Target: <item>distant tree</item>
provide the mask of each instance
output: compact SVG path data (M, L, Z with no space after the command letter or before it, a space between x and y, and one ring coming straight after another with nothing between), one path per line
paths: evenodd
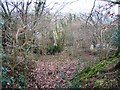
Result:
M118 17L117 21L118 19L118 27L116 33L116 38L117 36L116 40L118 49L117 49L115 54L114 57L120 57L120 14L119 11L117 17ZM120 9L119 7L120 5L120 1L118 0L115 1L111 0L106 0L104 1L108 1L115 4L115 5L118 4L118 9ZM116 64L115 69L119 69L120 71L120 61Z
M118 0L115 1L114 0L102 0L102 1L105 1L108 2L109 6L108 8L100 7L99 8L103 8L102 12L99 12L99 11L97 12L95 8L95 2L96 2L96 0L94 0L94 4L90 14L88 17L86 22L88 23L89 21L92 21L96 25L98 23L98 24L101 24L101 21L99 22L98 21L94 22L95 20L94 19L95 17L92 16L96 15L97 18L98 18L99 21L99 19L102 20L102 19L100 19L101 17L98 16L101 16L100 14L103 13L103 11L106 11L107 13L106 15L114 15L110 13L110 10L113 6L116 5L116 4L120 6L120 1ZM113 57L120 57L120 15L119 14L117 15L117 21L118 21L117 30L116 30L116 33L114 35L115 36L114 40L116 40L116 43L117 43L117 50L116 50L116 53L113 55ZM116 66L117 68L120 68L120 60L118 64L116 64ZM107 16L105 17L106 20ZM120 9L120 8L119 8ZM96 15L97 14L97 15ZM119 66L119 67L118 67Z

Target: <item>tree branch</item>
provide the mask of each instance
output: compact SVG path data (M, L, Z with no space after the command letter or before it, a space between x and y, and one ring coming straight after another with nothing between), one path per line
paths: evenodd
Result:
M94 3L90 14L86 21L86 26L90 17L91 18L93 10L94 10L96 2L96 0L94 0Z

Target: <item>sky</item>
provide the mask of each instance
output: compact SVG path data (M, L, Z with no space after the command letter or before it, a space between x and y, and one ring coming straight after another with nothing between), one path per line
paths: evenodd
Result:
M79 13L77 14L82 13L89 13L91 10L93 6L94 0L46 0L46 7L47 9L45 10L49 10L54 13L58 12L65 13ZM104 4L107 3L107 2L99 0L97 0L96 5L100 4ZM117 15L118 9L116 6L112 11L112 12L116 12ZM7 0L10 1L29 1L27 0ZM31 0L34 1L35 3L36 0ZM32 5L33 7L35 6L33 5ZM6 0L1 0L4 1ZM32 1L30 0L28 0L30 1Z
M54 3L56 3L56 1L59 5L56 4L55 9L54 7L55 10L53 11L55 11L64 4L67 3L73 2L74 3L68 4L64 7L65 8L60 11L62 12L69 12L74 13L79 11L80 13L80 11L85 12L86 11L90 11L91 7L92 9L93 3L94 0L51 0L47 0L47 4L51 2L52 1ZM51 7L54 5L52 4L49 6ZM76 2L74 2L74 1L75 1Z
M57 12L55 11L59 10L60 7L69 2L69 4L65 5L63 9L60 11L64 13L67 12L73 13L77 13L81 12L86 13L90 12L93 6L94 2L94 0L47 0L46 4L49 6L50 9L51 7L55 6L53 10L51 11L53 12ZM97 0L96 5L101 4L105 4L108 2ZM112 12L115 12L117 15L118 10L117 6L114 8L113 8ZM74 2L72 3L70 5L70 2Z

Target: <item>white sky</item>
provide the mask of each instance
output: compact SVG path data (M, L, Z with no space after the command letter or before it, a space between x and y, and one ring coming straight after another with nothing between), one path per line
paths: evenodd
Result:
M75 13L84 12L90 12L93 6L94 0L47 0L47 6L48 4L50 8L51 7L55 4L54 3L59 3L54 5L56 6L54 7L55 8L51 11L56 12L57 9L61 7L64 3L75 1L77 1L71 4L66 5L66 6L60 11L64 13L65 12ZM104 4L108 2L106 2L98 0L96 3L96 5L100 4ZM116 9L115 7L112 11L117 13L118 11L117 7Z
M88 11L92 8L93 4L93 1L95 0L79 0L75 2L73 2L73 3L69 5L69 4L64 7L64 9L62 9L62 12L71 12L72 13L80 11ZM47 4L51 2L52 1L54 4L56 2L60 4L61 5L56 5L56 9L63 5L63 2L67 2L65 3L69 2L76 1L74 0L47 0ZM50 7L53 6L51 3Z
M80 13L81 12L86 13L90 12L93 6L94 0L46 0L46 5L48 9L52 8L54 5L54 8L50 11L53 12L57 12L58 11L64 13ZM103 1L98 0L97 0L96 5L101 4L108 3ZM114 8L112 11L117 13L118 12L118 8ZM29 1L27 0L6 0L8 1ZM74 2L72 3L70 5L70 2ZM61 10L61 7L65 7L63 8ZM33 0L31 1L35 1L37 0ZM4 1L5 1L5 0L1 0ZM30 1L32 0L28 0Z

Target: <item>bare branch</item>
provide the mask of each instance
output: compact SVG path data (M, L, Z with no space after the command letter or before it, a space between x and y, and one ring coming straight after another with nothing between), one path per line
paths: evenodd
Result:
M9 8L7 0L5 0L6 7L9 14L11 14Z
M96 2L96 0L94 0L94 3L90 14L86 21L86 26L90 17L91 18L93 10L94 10Z
M120 4L120 1L119 0L113 1L115 0L111 1L113 0L102 0L105 1L110 2L116 4Z
M2 8L4 12L4 15L7 16L8 16L7 10L6 10L4 5L2 1L0 0L0 5Z

